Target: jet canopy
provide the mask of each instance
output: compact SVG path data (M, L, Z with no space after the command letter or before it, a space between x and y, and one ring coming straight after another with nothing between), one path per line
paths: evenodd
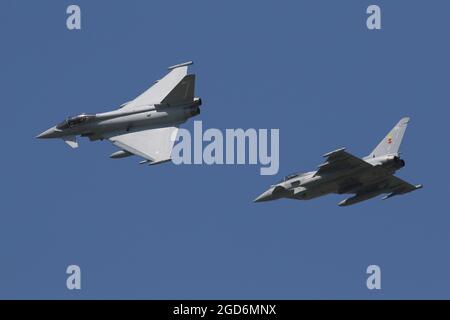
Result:
M290 174L286 176L281 180L278 183L284 182L296 177L300 175L299 173L292 173L294 174Z
M95 118L95 115L91 115L83 113L83 114L78 115L69 117L55 127L58 129L66 129L74 127L84 123L91 119Z
M306 172L302 173L300 172L296 172L298 173L293 173L286 176L280 181L278 183L286 182L287 181L294 178L299 177L299 178L302 177L307 176L312 174L314 172Z

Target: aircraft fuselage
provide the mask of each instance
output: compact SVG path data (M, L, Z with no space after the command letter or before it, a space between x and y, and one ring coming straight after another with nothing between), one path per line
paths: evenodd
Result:
M351 192L362 185L369 184L373 185L383 181L385 177L394 173L405 165L405 162L397 156L389 155L383 157L373 158L365 158L364 160L373 166L366 168L357 168L343 173L339 171L322 175L318 175L316 171L293 175L293 176L273 186L257 199L257 201L264 201L273 200L281 198L290 198L302 200L308 200L332 193L342 194ZM384 187L380 184L379 188Z
M57 125L52 127L39 135L38 138L62 138L68 136L75 136L79 135L88 137L92 140L104 139L110 133L114 133L125 132L141 128L155 128L167 126L175 126L184 123L190 118L199 114L200 110L201 100L196 98L191 104L186 104L175 106L153 105L140 107L130 111L123 111L120 109L108 112L95 114L95 115L82 114L76 117L68 118L63 122Z

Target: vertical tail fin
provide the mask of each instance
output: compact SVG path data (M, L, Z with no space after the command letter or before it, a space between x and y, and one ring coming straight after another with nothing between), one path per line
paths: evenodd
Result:
M372 158L384 155L391 154L398 154L399 148L410 118L408 117L403 117L387 135L378 145L367 158Z

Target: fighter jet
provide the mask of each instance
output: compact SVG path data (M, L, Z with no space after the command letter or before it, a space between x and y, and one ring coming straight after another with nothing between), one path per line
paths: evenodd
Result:
M308 200L331 193L342 194L353 194L355 195L340 202L338 206L348 206L377 196L381 194L388 194L382 198L386 199L422 188L422 185L413 185L393 175L396 171L405 166L405 161L400 158L399 148L410 118L404 117L395 126L370 154L362 159L352 155L343 148L325 154L326 161L318 167L318 170L305 173L297 173L287 176L281 181L271 187L254 200L254 202L268 201L283 198L302 200Z
M90 114L83 113L77 116L69 117L62 122L38 135L38 139L61 138L72 148L79 147L75 136L88 137L91 141L107 139L120 149L109 156L114 159L122 158L135 155L145 159L139 163L146 163L151 165L171 161L171 153L177 134L179 125L200 113L201 99L194 96L195 80L195 74L188 74L188 66L192 64L192 61L184 63L169 67L169 73L132 101L122 104L118 109L104 113Z

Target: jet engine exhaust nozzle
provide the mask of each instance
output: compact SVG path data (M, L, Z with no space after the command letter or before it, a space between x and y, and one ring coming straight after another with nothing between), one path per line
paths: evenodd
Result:
M395 158L397 163L402 167L404 167L406 163L405 162L404 160L397 157Z

